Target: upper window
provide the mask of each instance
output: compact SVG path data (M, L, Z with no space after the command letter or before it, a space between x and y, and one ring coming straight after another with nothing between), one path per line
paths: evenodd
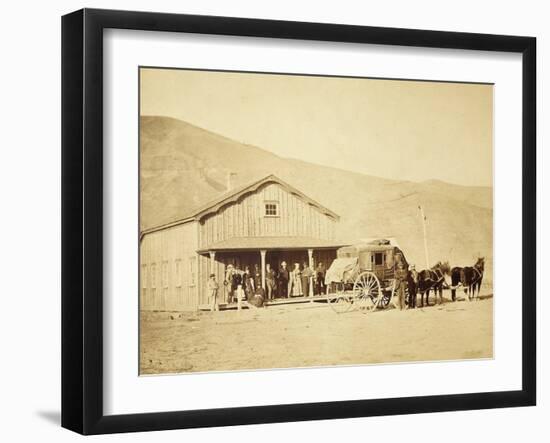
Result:
M264 215L267 217L274 217L279 215L279 210L278 203L276 202L266 202L265 205L265 210Z

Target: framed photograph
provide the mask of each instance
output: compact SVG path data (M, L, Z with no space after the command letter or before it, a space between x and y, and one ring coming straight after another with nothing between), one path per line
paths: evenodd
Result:
M62 426L83 434L93 434L524 406L536 403L536 255L535 38L236 18L84 9L62 17Z

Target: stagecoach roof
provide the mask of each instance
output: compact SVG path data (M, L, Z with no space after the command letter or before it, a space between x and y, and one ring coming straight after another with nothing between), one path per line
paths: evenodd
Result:
M378 245L386 245L399 248L399 245L395 237L370 237L368 238L364 238L360 239L360 244L371 245L377 246Z
M311 237L299 236L268 236L264 237L236 237L210 244L197 252L204 253L211 251L227 251L250 250L280 250L303 249L335 249L343 246L344 244L340 242L319 239Z
M383 251L395 249L395 248L400 249L397 243L394 238L371 238L367 239L362 239L358 242L351 245L340 248L343 250L347 249L354 250L357 252L364 251Z

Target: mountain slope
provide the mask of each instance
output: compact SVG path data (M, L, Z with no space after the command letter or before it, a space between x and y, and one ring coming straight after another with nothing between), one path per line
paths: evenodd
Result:
M452 264L464 265L473 263L479 254L492 258L492 188L460 186L433 180L418 183L385 179L318 165L294 159L284 159L259 148L234 141L181 121L165 117L141 117L141 228L144 229L181 218L190 211L227 190L227 177L229 172L236 173L232 185L240 185L270 174L275 174L340 215L341 219L337 234L341 240L352 242L364 237L393 236L397 238L409 260L425 266L422 226L417 206L422 205L427 217L428 242L431 262L441 259L450 260ZM368 151L361 153L361 161L368 161Z

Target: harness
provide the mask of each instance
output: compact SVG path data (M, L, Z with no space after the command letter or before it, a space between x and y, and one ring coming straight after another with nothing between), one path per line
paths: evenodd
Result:
M430 274L430 278L431 284L426 288L422 292L422 294L428 291L438 285L442 282L444 282L444 274L439 267L435 269L429 269ZM435 279L431 277L435 274Z
M472 281L470 285L474 285L475 284L483 278L484 272L480 270L477 266L473 266L472 269L477 273L477 277ZM454 286L450 286L450 289L454 290L462 286L464 286L463 285L462 281L459 281L458 285Z
M436 275L437 279L436 283L440 283L440 282L444 281L444 275L440 268L437 268L431 271Z
M433 269L429 271L434 274L435 274L436 278L437 279L433 281L432 287L444 281L444 275L442 271L438 268L437 269Z
M483 272L479 270L480 269L476 266L473 267L473 268L477 273L478 274L476 279L471 283L472 285L475 284L482 279L483 275Z

